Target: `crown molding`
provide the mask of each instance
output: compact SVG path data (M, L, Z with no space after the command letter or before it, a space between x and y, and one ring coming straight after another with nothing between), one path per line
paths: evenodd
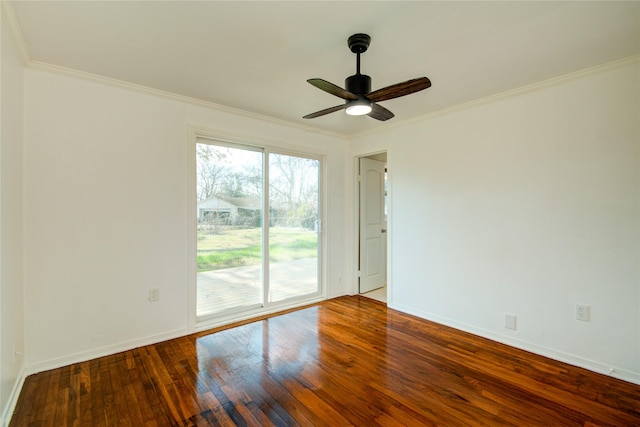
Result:
M344 136L349 141L368 136L373 135L417 122L424 121L437 117L491 103L547 88L553 87L606 71L633 65L640 64L640 53L632 56L612 61L538 82L484 97L445 108L408 119L392 123L373 129Z
M236 115L277 125L349 141L368 136L377 134L413 123L427 120L437 117L518 96L543 89L560 85L609 70L628 66L640 63L640 54L616 60L513 89L478 99L466 102L408 119L385 125L373 129L351 134L341 133L298 124L288 121L210 102L115 79L77 70L33 60L28 61L27 66L45 71L52 72L150 95L186 103L218 111ZM3 0L3 4L7 2Z
M16 17L12 2L5 0L0 0L0 14L4 23L7 27L11 35L19 57L23 65L26 66L30 64L31 60L31 56L20 26Z
M240 116L251 119L299 130L321 134L335 138L345 140L345 135L335 132L325 130L321 130L313 127L301 125L288 121L219 104L169 92L156 89L149 87L111 78L69 68L33 60L27 65L32 68L64 75L92 82L163 98L190 104L222 112Z

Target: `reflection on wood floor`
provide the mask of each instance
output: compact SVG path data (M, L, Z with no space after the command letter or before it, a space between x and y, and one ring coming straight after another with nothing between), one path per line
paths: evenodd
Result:
M486 340L388 309L381 303L358 296L333 299L313 306L245 324L196 334L29 376L24 385L10 426L65 425L93 426L298 425L416 426L423 425L465 426L487 425L548 426L598 425L617 426L640 425L640 387Z

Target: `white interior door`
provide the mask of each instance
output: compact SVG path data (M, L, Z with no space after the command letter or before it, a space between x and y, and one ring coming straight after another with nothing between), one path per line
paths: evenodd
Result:
M360 273L359 292L364 293L384 286L386 281L386 222L384 209L385 201L385 162L364 158L360 158L360 256L359 267Z

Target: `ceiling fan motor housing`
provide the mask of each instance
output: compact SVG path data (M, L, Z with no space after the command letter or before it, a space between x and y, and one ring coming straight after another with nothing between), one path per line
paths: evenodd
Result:
M345 86L346 90L356 95L368 95L371 91L371 80L370 76L361 74L356 74L351 76L350 76L345 79Z

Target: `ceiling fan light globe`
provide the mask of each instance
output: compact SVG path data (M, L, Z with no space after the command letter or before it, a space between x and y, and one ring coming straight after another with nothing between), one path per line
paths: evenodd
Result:
M372 110L371 103L364 100L359 101L355 101L350 103L346 108L346 113L353 116L364 115L369 114Z

